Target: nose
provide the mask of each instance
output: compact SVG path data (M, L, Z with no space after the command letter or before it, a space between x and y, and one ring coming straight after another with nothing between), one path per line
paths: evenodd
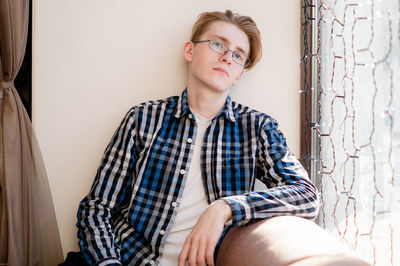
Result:
M220 58L222 61L223 62L227 62L225 63L231 64L232 62L232 57L233 51L228 49L229 50L226 50L224 54L220 56ZM229 53L230 52L232 53Z

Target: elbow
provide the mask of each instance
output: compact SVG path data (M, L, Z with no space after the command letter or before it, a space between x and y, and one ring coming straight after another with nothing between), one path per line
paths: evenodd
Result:
M305 211L305 218L312 220L315 220L319 213L320 207L320 197L317 188L311 182L307 182L307 183L304 188L303 186L302 192L303 190L304 201L306 206Z
M310 214L311 217L310 218L311 220L315 220L319 213L320 208L319 197L317 197L316 200L315 200L312 202L312 206Z
M310 206L309 213L309 217L311 220L315 220L319 213L320 207L320 199L319 194L317 189L313 184L309 192L309 202Z

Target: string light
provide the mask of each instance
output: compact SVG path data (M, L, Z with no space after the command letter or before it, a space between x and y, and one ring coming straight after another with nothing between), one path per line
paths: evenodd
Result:
M303 134L306 152L303 156L302 162L318 186L321 200L321 210L319 224L335 234L353 249L361 254L373 265L400 265L400 253L394 251L395 244L400 245L400 221L385 220L395 210L400 209L400 200L391 196L400 187L400 134L400 130L400 116L394 111L399 110L400 96L400 70L394 58L398 58L400 43L400 0L351 2L344 0L331 0L307 1L303 0L303 56L300 61L303 66L303 85L299 92L303 100L305 125ZM386 234L377 233L382 227L386 228Z

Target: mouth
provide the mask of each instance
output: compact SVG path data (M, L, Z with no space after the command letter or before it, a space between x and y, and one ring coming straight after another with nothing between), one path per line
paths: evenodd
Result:
M228 71L223 68L217 67L218 68L214 68L212 69L218 71L223 72L229 79L230 76L228 72Z

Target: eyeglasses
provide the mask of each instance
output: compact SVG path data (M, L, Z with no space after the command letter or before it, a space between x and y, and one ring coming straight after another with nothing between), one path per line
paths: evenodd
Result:
M235 51L230 50L226 45L221 42L214 40L196 40L198 41L193 41L193 43L197 43L208 42L209 46L210 49L218 54L223 55L224 55L229 51L233 52L232 53L232 60L236 63L240 65L245 67L249 65L250 65L251 61L249 57L242 53Z

